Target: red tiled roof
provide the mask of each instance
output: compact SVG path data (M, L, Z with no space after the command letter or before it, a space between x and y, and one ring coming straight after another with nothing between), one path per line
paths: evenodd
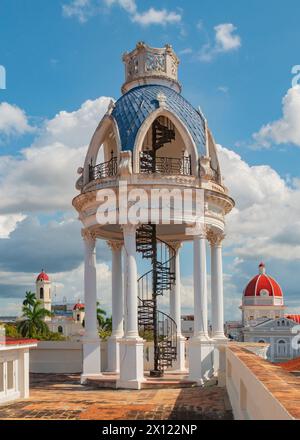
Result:
M73 308L73 310L80 310L85 308L85 305L82 303L76 303Z
M42 269L42 271L37 277L37 281L41 281L41 280L45 281L49 281L49 277Z
M280 363L275 364L290 372L293 371L300 371L300 357L293 359L286 362Z
M259 264L260 273L252 278L246 287L244 291L244 296L248 297L255 296L260 296L260 291L267 291L270 296L281 297L283 296L281 287L273 278L265 273L265 267L264 263Z
M290 314L289 315L285 315L286 318L294 321L299 324L300 324L300 315Z
M0 345L24 345L28 344L37 343L38 341L37 339L23 338L19 338L5 337L3 338L4 339L0 338Z

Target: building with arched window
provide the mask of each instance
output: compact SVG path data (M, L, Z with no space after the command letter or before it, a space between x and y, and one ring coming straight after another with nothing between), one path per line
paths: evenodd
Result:
M265 265L262 262L259 266L259 274L252 278L247 285L243 293L243 298L241 307L242 313L243 326L241 331L242 335L242 339L246 342L256 342L270 344L267 353L268 359L274 362L283 362L300 356L300 315L285 314L284 296L281 286L272 277L267 274Z
M51 332L58 333L68 338L77 340L80 339L84 332L83 322L85 313L84 304L78 303L74 305L69 313L63 313L63 311L54 311L51 292L52 288L52 284L49 275L42 270L36 279L36 297L41 303L44 308L53 313L53 316L44 318Z

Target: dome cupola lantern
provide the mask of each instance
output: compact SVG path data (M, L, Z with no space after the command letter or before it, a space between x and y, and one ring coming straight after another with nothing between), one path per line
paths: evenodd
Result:
M162 84L171 88L180 93L181 91L181 87L178 81L178 67L179 61L171 45L167 44L162 48L153 48L142 42L138 42L135 49L129 53L127 51L123 56L123 60L125 67L125 82L122 87L122 93L125 93L137 85L154 84Z
M259 263L259 273L252 278L245 287L243 294L242 304L241 308L243 312L243 319L244 325L249 325L249 323L254 322L259 319L273 319L284 316L284 310L285 310L283 294L281 287L276 280L266 273L266 267L264 263Z

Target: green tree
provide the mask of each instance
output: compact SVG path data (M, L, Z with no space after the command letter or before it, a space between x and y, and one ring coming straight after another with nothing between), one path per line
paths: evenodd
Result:
M23 305L22 311L23 313L21 320L17 324L17 329L20 334L24 337L37 337L48 334L49 330L48 326L44 320L44 318L48 316L52 316L52 313L46 309L42 307L41 302L35 299L34 304L29 304Z
M112 316L106 318L104 324L102 325L102 329L107 332L112 332Z
M24 298L23 305L26 306L33 306L37 300L36 297L35 293L34 293L30 291L26 291L25 296L25 300Z
M16 325L10 324L5 324L5 335L8 337L19 338L21 336L16 327Z
M106 317L106 311L100 308L100 305L98 301L97 303L97 318L98 324L100 329L102 329L105 324L107 318Z

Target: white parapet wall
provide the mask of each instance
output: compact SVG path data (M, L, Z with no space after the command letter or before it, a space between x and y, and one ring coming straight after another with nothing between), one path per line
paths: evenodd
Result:
M25 399L29 397L29 349L36 347L36 341L28 339L20 339L6 338L2 337L0 341L0 404L15 400L20 398Z
M242 352L246 346L238 347L226 346L226 385L227 391L232 407L234 418L237 420L291 420L295 418L286 407L285 404L276 397L276 392L272 390L267 386L263 379L266 375L268 378L268 385L272 379L272 373L274 376L275 387L273 386L274 390L276 389L276 380L279 380L273 368L280 368L270 364L270 371L266 360L265 361L252 352L248 355Z
M32 351L30 359L30 373L82 373L82 364L83 360L82 355L82 342L60 341L39 341L36 349ZM101 370L106 372L107 366L107 343L102 341L101 344Z

